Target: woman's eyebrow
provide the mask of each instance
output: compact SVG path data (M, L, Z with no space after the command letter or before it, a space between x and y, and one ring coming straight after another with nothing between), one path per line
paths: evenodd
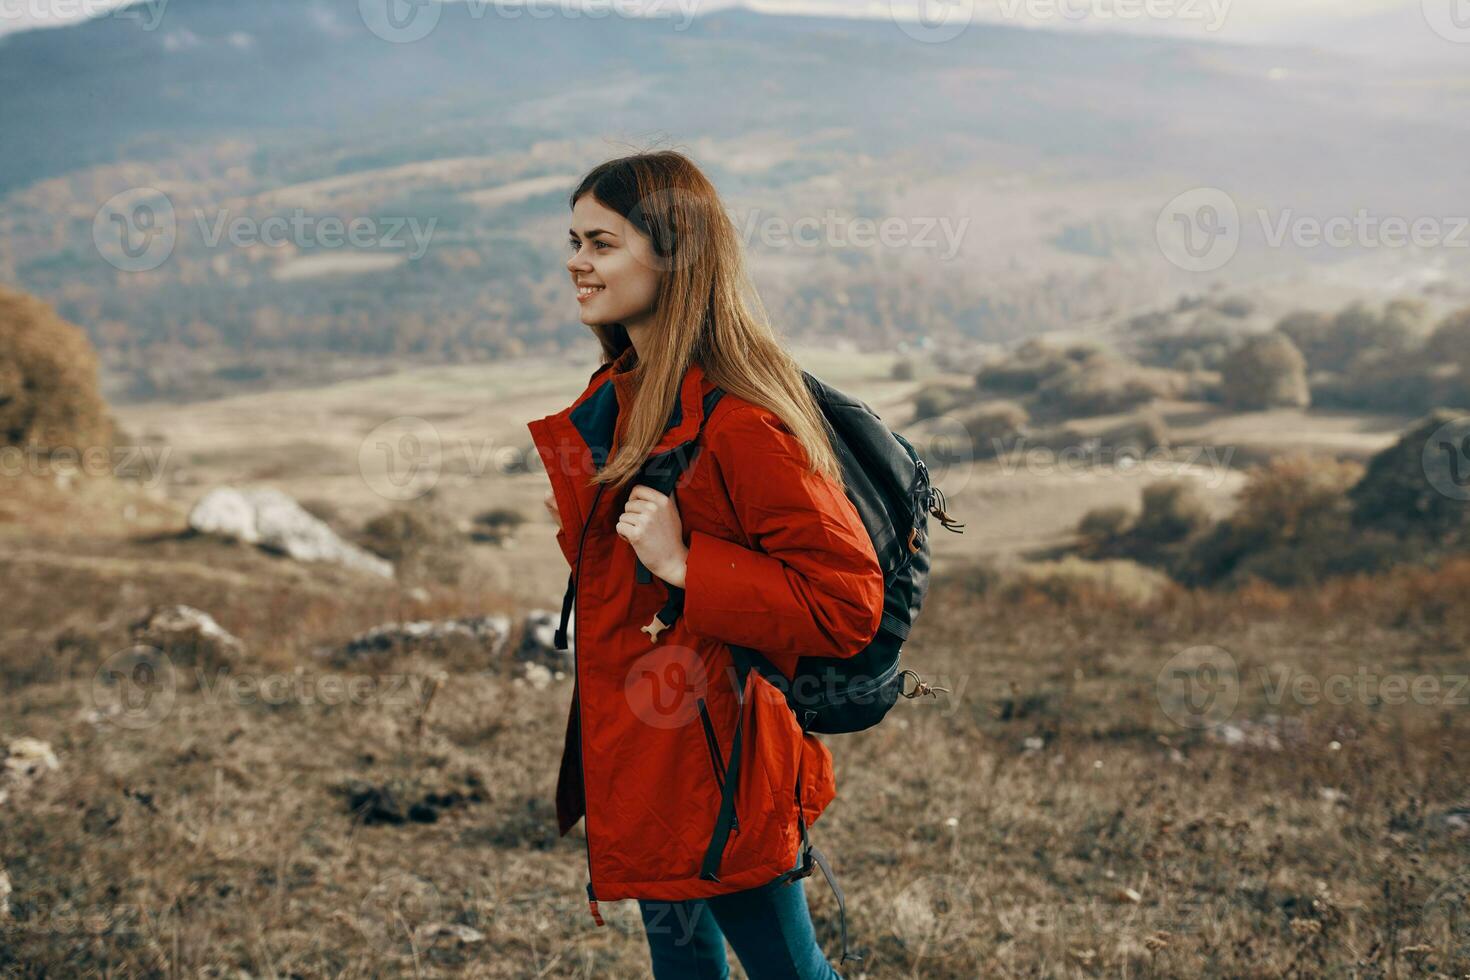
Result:
M616 238L616 234L604 229L591 229L586 232L586 237L591 238L601 235L605 235ZM578 237L575 230L569 228L569 234L574 237Z

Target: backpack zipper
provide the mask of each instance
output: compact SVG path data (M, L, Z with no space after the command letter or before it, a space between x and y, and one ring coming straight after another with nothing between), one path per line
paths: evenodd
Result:
M589 798L586 790L585 771L585 728L582 709L582 699L579 695L577 699L578 717L578 736L579 744L578 759L584 807L584 838L586 849L588 874L587 891L590 914L597 926L605 925L599 909L593 886L590 856L590 835ZM580 570L587 533L601 496L607 484L603 483L599 486L580 536L575 574L575 586L579 592L581 579ZM576 638L574 651L575 681L580 691L580 671L582 660L580 653L580 643L584 634L580 625L580 613L584 603L577 597L575 604L575 615L574 626Z

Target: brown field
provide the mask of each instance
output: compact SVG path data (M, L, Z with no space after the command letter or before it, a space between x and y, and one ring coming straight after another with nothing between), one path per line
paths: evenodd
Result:
M442 369L186 406L139 406L118 413L130 434L171 451L153 487L86 479L60 492L49 481L9 480L0 510L0 745L23 736L49 742L61 766L0 805L0 862L14 890L0 919L0 977L648 977L648 956L635 902L604 903L605 929L586 914L581 828L558 840L551 801L571 682L528 685L511 656L458 647L339 665L312 654L381 622L556 608L567 571L540 505L544 475L500 472L494 450L528 444L524 421L563 407L594 365L513 364ZM976 573L974 559L1012 562L1067 541L1077 519L1095 505L1135 503L1149 472L1007 470L990 463L939 475L964 535L936 534L937 578L904 662L951 693L899 704L879 729L826 739L837 761L838 798L813 830L847 894L849 932L868 958L840 968L844 977L1460 977L1470 975L1470 805L1464 751L1470 736L1470 560L1295 592L1253 586L1232 594L1079 585L1045 588ZM344 525L356 525L392 507L357 465L372 430L399 415L428 422L444 450L432 498L458 522L500 506L527 515L514 549L464 543L469 568L458 581L408 588L201 537L178 536L188 506L211 487L233 481L277 487L304 501L330 501ZM176 699L150 726L130 728L97 716L93 684L106 660L129 644L127 624L153 603L185 603L208 612L246 647L230 674L266 686L230 690L218 661L176 659ZM1383 420L1301 412L1268 420L1179 406L1202 445L1222 434L1260 451L1274 442L1360 456L1392 441L1397 430ZM801 352L809 369L865 398L898 429L915 382L887 381L887 359ZM434 823L368 824L355 819L348 797L356 783L390 788L398 800L447 799ZM1199 712L1181 699L1170 668L1199 648L1217 648L1233 679ZM823 948L837 955L837 905L819 877L805 883ZM1225 514L1239 472L1186 469ZM472 927L484 938L468 942L422 930L429 922ZM327 679L355 682L360 697L326 697Z

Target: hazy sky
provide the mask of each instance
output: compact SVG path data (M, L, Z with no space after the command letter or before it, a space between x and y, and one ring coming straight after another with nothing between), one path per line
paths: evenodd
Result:
M1219 12L1219 29L1211 32L1222 38L1246 37L1278 32L1300 18L1328 15L1346 18L1406 5L1414 0L642 0L652 9L704 12L738 4L773 13L819 13L880 18L914 13L926 2L934 12L946 4L971 12L972 21L998 21L1066 28L1193 30ZM0 33L29 27L58 25L96 15L126 4L126 0L0 0ZM1109 10L1140 9L1145 2L1182 12L1176 16L1149 19L1119 15L1108 16ZM639 0L600 0L603 9L621 10L636 6ZM549 5L578 3L582 0L530 0ZM147 0L156 6L189 0ZM1101 11L1103 16L1080 16L1088 11ZM1058 16L1057 9L1068 12L1069 16Z

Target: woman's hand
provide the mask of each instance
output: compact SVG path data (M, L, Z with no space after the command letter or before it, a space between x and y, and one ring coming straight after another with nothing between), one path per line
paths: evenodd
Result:
M645 567L654 575L678 588L684 588L688 549L682 541L682 526L677 507L670 497L643 485L637 485L632 489L617 527L618 535L630 543Z
M556 524L558 530L562 530L562 523L555 499L554 490L548 489L545 494L544 501L545 506Z

